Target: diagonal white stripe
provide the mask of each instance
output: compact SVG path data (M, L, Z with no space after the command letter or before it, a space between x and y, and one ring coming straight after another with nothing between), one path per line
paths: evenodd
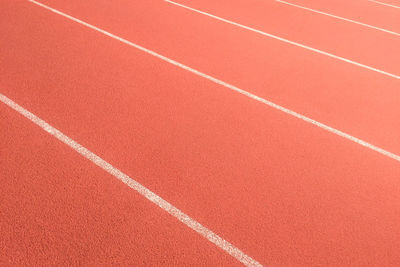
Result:
M195 12L224 22L244 29L278 40L293 45L315 52L329 57L355 65L384 75L398 79L400 79L400 76L395 74L390 73L373 67L356 62L327 52L298 43L278 36L255 29L226 19L213 15L212 14L195 9L169 0L164 0L164 1L175 5Z
M67 145L83 156L114 176L149 200L210 241L247 266L262 266L261 264L247 255L239 249L210 230L191 218L180 210L151 191L98 156L33 114L17 104L5 96L0 93L0 101L12 108ZM119 37L99 28L33 0L28 0L35 4L78 23L140 50L202 77L246 96L274 108L312 124L330 132L343 137L400 162L400 156L392 153L345 133L311 119L305 116L278 105L225 82L203 73L171 59Z
M52 8L33 0L27 0L60 15L94 30L104 34L123 43L156 57L178 67L225 87L231 90L244 95L252 99L297 118L337 135L370 149L395 160L400 162L400 156L388 151L371 144L358 138L334 128L312 119L306 116L281 106L263 98L230 84L204 73L171 59L162 55L117 36L90 24Z
M387 6L394 8L400 9L400 6L397 6L386 3L373 0L368 0L368 1L376 3Z
M0 93L0 101L30 120L47 132L89 160L133 189L153 203L180 221L187 226L192 229L211 242L247 266L262 266L261 264L247 255L239 249L187 215L177 208L139 183L92 152L67 136L43 120L17 104L13 101Z
M381 28L364 23L353 20L338 16L334 15L324 12L306 7L295 4L280 0L275 0L275 1L288 5L296 7L313 12L321 14L338 19L349 22L353 23L370 28L377 30L395 35L400 36L400 33L395 32Z

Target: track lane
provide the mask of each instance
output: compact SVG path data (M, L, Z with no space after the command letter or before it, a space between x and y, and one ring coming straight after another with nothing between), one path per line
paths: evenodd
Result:
M400 75L400 56L397 52L400 45L400 30L394 35L369 28L356 24L315 13L283 4L275 1L246 0L227 1L200 1L196 0L184 1L171 1L170 4L177 3L192 8L268 33L314 48L372 67L394 74ZM194 11L192 16L199 16ZM177 5L176 8L184 8Z
M335 0L322 1L314 0L295 0L287 2L295 3L301 5L305 5L311 8L321 9L327 12L336 14L336 15L348 17L353 19L362 21L362 22L389 29L398 32L400 31L399 10L397 9L385 6L365 0L350 1L342 0L335 1ZM393 1L388 1L386 2L394 4Z
M373 0L367 0L370 2L377 4L382 5L386 7L398 9L400 9L400 5L397 4L399 4L398 2L394 3L393 1L391 4L391 1L384 1L386 2Z
M45 266L52 265L56 266L143 265L225 265L241 266L237 261L157 207L107 173L99 168L10 108L1 102L0 107L0 192L1 196L0 207L0 266Z
M63 5L64 1L54 1L54 6L59 6L79 17L129 40L145 46L185 64L279 104L397 154L400 154L400 140L397 134L400 130L400 125L397 116L400 112L397 99L399 98L399 81L386 78L356 67L298 48L248 32L206 17L198 16L184 10L180 10L161 1L120 1L118 5L107 2L86 3L78 2L69 2ZM97 12L91 12L94 6ZM224 35L218 34L224 31Z
M10 53L15 61L7 61L7 68L2 70L4 93L131 175L140 178L143 183L229 240L234 241L256 258L267 264L276 265L322 264L327 265L363 264L371 262L398 263L396 234L398 230L399 164L352 143L238 95L174 67L58 17L34 10L26 4L26 13L21 12L21 8L15 10L13 23L8 32L14 46Z
M289 2L281 0L274 0L276 1L283 4L294 7L302 9L307 11L326 16L333 18L350 23L352 23L365 27L376 30L395 35L400 36L400 33L399 33L378 27L358 21L347 18L342 17L332 14L319 10L314 9L304 6L299 5Z

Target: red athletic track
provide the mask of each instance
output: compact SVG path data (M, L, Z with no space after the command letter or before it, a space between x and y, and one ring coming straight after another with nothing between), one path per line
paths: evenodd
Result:
M385 0L381 1L379 0L375 0L378 2L382 4L386 4L396 6L398 7L400 3L400 1L398 0ZM386 7L389 8L391 7ZM375 4L377 4L376 2Z
M346 0L326 0L322 1L318 0L290 0L289 2L332 14L372 25L378 27L380 27L397 32L400 30L399 10L394 8L371 2L367 0L354 0L350 1ZM399 6L400 2L399 0L377 0L377 1Z
M399 80L331 58L251 32L175 6L163 1L156 0L148 1L117 0L112 2L106 0L100 1L50 1L52 6L111 32L117 35L144 46L192 67L296 111L400 155L400 124L398 117L400 106L398 101L400 97ZM384 49L376 48L363 48L362 44L359 49L365 55L376 55L375 58L385 58L393 73L399 75L399 55L394 49L400 47L400 37L393 41L393 36L359 26L358 32L369 31L373 39L364 34L365 42L381 37L381 43L389 43ZM386 54L387 47L392 47L392 54ZM347 43L344 37L340 42ZM341 34L332 30L334 35ZM316 21L322 16L315 16ZM339 21L336 25L345 23ZM318 48L328 50L323 46ZM269 16L264 16L267 21ZM351 42L346 46L352 46Z
M132 177L263 264L270 266L337 266L400 265L400 227L400 163L350 141L292 117L174 66L28 2L2 0L0 12L0 92L35 114ZM0 255L1 265L83 264L92 265L117 263L135 265L225 265L238 264L232 258L182 224L3 104L0 104L0 161L1 187ZM64 1L43 2L66 13L197 69L395 153L400 154L399 80L268 38L158 0ZM257 1L258 7L237 0L216 5L211 1L184 1L188 5L296 41L399 75L398 55L399 39L389 35L280 5L267 1ZM292 19L299 15L305 17L303 33L291 28ZM376 5L358 0L360 7L372 9ZM367 45L373 41L381 43L382 47ZM324 32L324 40L318 39L317 32ZM385 21L377 11L377 21ZM329 38L339 38L335 46ZM374 26L372 14L368 22Z
M191 265L201 262L207 265L220 264L228 264L239 265L231 256L222 253L214 246L191 230L184 227L175 219L137 194L133 194L131 189L78 155L21 116L4 105L0 105L1 119L0 144L3 152L7 157L2 160L0 171L3 177L1 181L1 235L0 243L1 249L0 266L84 265L91 266L118 264L175 265L180 264Z

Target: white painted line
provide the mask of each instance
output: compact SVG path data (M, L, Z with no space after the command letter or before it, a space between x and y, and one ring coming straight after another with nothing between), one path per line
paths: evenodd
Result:
M376 3L387 6L394 8L395 8L399 9L400 7L400 6L397 6L381 2L373 0L368 0L368 1Z
M369 66L360 63L338 56L332 54L327 52L304 45L275 35L258 30L238 23L216 16L181 4L168 0L164 0L164 1L175 5L210 17L230 24L250 31L279 40L283 42L303 48L317 53L349 63L375 72L398 79L400 79L400 76L395 74L389 73L385 71Z
M247 255L239 249L187 215L177 208L139 183L92 152L67 136L46 122L22 107L7 97L0 93L0 101L13 109L65 144L89 160L133 189L153 203L180 221L187 226L192 229L211 242L247 266L262 266L261 264Z
M133 43L127 40L117 36L71 16L33 0L29 0L29 1L78 23L104 34L123 43L156 57L178 67L225 87L231 90L244 95L252 99L297 118L313 125L321 128L331 133L335 134L381 154L400 162L400 156L371 144L367 142L317 121L289 109L281 106L263 98L225 82L209 75L201 72L183 64L159 54L153 51Z
M381 28L367 24L349 19L334 15L324 12L313 9L295 4L280 0L274 0L281 3L299 8L306 10L324 15L338 19L349 22L357 24L363 26L373 29L381 31L387 33L395 35L400 36L400 33L395 32Z

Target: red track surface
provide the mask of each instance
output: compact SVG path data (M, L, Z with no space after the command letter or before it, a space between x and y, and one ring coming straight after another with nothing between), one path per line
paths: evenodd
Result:
M222 254L217 248L189 229L181 226L178 221L136 194L132 194L132 190L71 150L25 119L15 112L1 104L2 123L1 140L2 154L7 155L0 167L2 176L1 231L1 244L2 252L0 262L1 266L14 265L26 266L55 265L88 265L95 266L113 263L127 264L166 265L186 264L191 265L201 262L208 265L217 264L238 264L228 255Z
M321 266L371 265L398 266L400 262L400 163L357 144L257 102L26 1L2 1L0 13L0 92L89 149L263 264L270 266ZM5 265L81 264L90 265L117 263L135 265L230 265L238 263L224 252L21 116L0 103L0 193L2 197L0 204L0 264ZM272 39L157 0L74 1L56 0L43 3L152 50L394 153L400 154L400 91L399 80ZM274 1L194 1L184 1L189 6L398 75L400 71L399 37L285 6ZM307 2L307 6L399 32L399 23L389 15L399 17L400 12L378 7L370 2L358 0L353 3L325 7L318 1Z
M343 0L327 0L323 1L315 0L292 0L288 2L306 6L310 8L319 10L358 21L380 27L399 32L400 26L400 22L398 18L399 15L396 9L364 0L355 0L351 1ZM399 5L399 0L385 0L381 1L377 1L394 5Z

